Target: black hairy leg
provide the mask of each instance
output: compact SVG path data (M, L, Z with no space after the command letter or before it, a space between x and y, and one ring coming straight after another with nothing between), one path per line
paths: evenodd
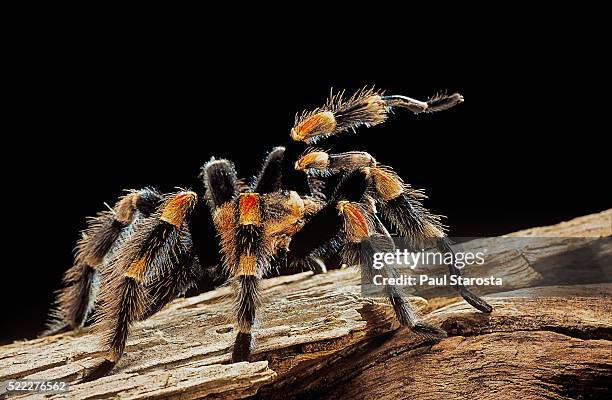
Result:
M217 159L213 158L202 167L202 171L200 175L206 191L205 198L212 213L213 212L227 203L233 200L238 193L245 188L245 185L239 180L233 163L224 159Z
M363 200L367 189L363 175L358 169L344 177L336 188L331 198L310 217L301 229L294 234L289 244L287 256L290 264L299 262L310 257L319 257L329 253L337 253L342 246L344 221L337 208L337 202L348 200L358 202Z
M375 271L373 267L374 263L374 254L382 252L394 252L396 248L393 240L382 222L374 214L370 216L374 226L370 227L376 231L369 236L358 243L352 243L347 245L344 250L346 253L345 258L361 265L361 270L365 277L365 281L372 282L375 273L383 276L383 278L395 278L399 276L394 265L387 265L383 268ZM406 299L406 293L403 292L401 287L394 285L385 285L384 289L388 299L392 306L398 321L400 325L409 327L411 330L430 342L436 342L447 336L446 332L440 328L419 320L417 314Z
M344 220L345 241L342 251L342 260L349 265L359 265L369 282L374 274L373 266L374 262L374 254L378 252L393 252L395 247L392 239L375 214L370 205L348 201L339 201L337 206ZM406 326L429 341L435 342L445 337L446 333L441 329L418 320L417 315L405 298L405 294L396 285L386 285L385 290L388 299L392 306L398 321L402 326ZM388 278L398 277L394 266L387 266L376 272Z
M493 311L493 307L483 299L472 292L469 288L464 285L453 285L453 288L461 295L464 300L475 308L485 313L489 313ZM454 260L449 265L450 274L458 277L462 276L461 270L456 267L455 254L451 246L451 240L447 237L439 237L436 243L439 250L444 253L451 254Z
M345 221L338 208L339 202L352 202L357 203L364 202L368 187L365 173L359 170L354 170L342 177L338 185L335 189L328 202L317 211L293 237L289 245L288 257L292 263L310 256L318 257L330 252L337 252L341 249L344 242L344 238L348 233L345 229Z
M236 298L236 313L238 325L238 330L232 355L233 362L248 361L252 346L252 328L255 322L256 310L259 304L258 281L262 276L262 271L269 262L269 256L266 252L264 234L262 202L259 194L253 193L242 193L235 205L234 213L238 222L234 229L235 245L233 259L228 265L232 270L235 288L238 294Z
M132 190L118 200L112 210L100 212L97 216L89 219L86 229L81 232L81 238L77 243L75 251L75 260L73 265L65 274L63 278L64 289L58 290L54 309L51 310L48 329L40 335L45 336L82 327L93 312L97 293L100 285L99 278L100 271L108 259L124 239L131 234L131 225L140 218L149 216L161 202L161 196L156 190L145 188L138 191Z
M344 174L353 171L362 167L376 166L376 160L367 152L354 151L336 154L327 153L327 152L313 148L309 148L300 155L294 165L295 169L306 173L310 175L328 177L339 174Z
M402 292L398 286L392 285L386 285L384 289L388 300L392 306L397 319L401 326L405 326L429 341L436 342L447 336L446 332L438 327L426 323L419 320L417 314L406 299L406 294ZM373 277L374 272L372 268L375 253L385 251L393 251L394 248L392 239L382 234L373 234L359 243L352 243L345 246L344 251L347 255L345 255L345 259L349 260L353 258L355 263L361 266L366 281L371 282ZM375 272L381 275L385 278L394 278L398 276L397 272L393 266L388 265L384 268Z
M375 213L368 195L368 175L360 168L346 174L340 181L328 203L305 224L293 237L289 247L289 255L292 262L311 256L317 256L331 252L340 252L343 263L360 266L366 277L373 274L373 253L384 251L393 251L395 245L392 239ZM444 331L419 321L416 314L405 299L405 295L395 286L385 287L387 297L393 308L397 318L402 326L407 326L430 341L438 340L446 335ZM396 277L396 271L392 266L381 272L389 277Z
M411 111L416 114L421 113L428 113L446 110L453 107L458 104L462 103L464 100L460 94L456 93L449 95L445 93L440 93L425 101L420 101L406 96L398 95L381 96L382 100L390 107L404 108Z
M328 203L303 226L291 239L287 255L289 265L293 264L312 256L316 257L321 256L329 250L337 250L340 242L341 227L343 222L339 215L334 203Z
M303 154L296 163L295 168L317 174L356 174L348 171L360 171L368 186L367 192L376 202L382 214L409 244L413 249L419 249L429 245L435 245L441 252L455 255L445 232L445 227L441 222L441 217L432 213L422 205L422 201L426 196L422 190L415 189L406 183L389 167L378 165L375 159L366 152L353 152L337 154L331 154L318 150L313 150ZM493 308L464 285L453 286L458 292L470 305L483 312L491 312ZM461 276L461 272L453 260L449 265L449 271L452 275Z
M308 147L305 143L290 141L283 147L276 147L269 153L265 160L261 170L258 175L254 180L250 190L255 193L265 194L283 190L288 191L294 191L303 197L322 197L323 182L319 179L294 168L295 161Z
M235 309L238 331L234 346L232 358L235 362L248 360L252 345L252 327L255 322L256 310L258 303L258 280L262 276L257 265L262 263L262 246L264 233L260 195L252 192L242 193L235 169L232 163L226 160L214 160L204 165L203 174L208 204L213 216L213 220L220 239L224 273L228 276L236 294ZM274 186L276 157L274 150L269 157L258 181L261 188Z
M268 154L265 160L260 172L252 186L252 192L263 194L281 190L282 186L282 172L285 149L284 147L276 147Z
M178 294L192 284L199 274L197 261L193 254L191 236L186 222L197 200L197 196L192 192L185 191L166 196L155 213L136 222L133 234L129 236L118 250L102 274L102 284L100 293L101 305L96 312L94 329L102 334L102 345L105 350L104 360L86 373L82 381L89 381L107 374L116 364L123 354L131 326L136 321L147 317L161 308Z
M246 190L247 186L238 177L233 163L225 159L218 159L214 158L204 164L200 174L200 178L205 190L203 198L204 204L199 204L194 210L189 223L194 241L203 245L195 246L195 250L203 270L203 277L199 283L200 288L212 288L224 283L230 278L227 269L223 267L222 251L223 243L218 240L210 240L216 237L222 228L227 225L227 221L223 220L227 212L218 212L231 203L240 192Z
M372 126L384 123L394 108L406 109L415 113L443 111L463 102L463 97L457 93L451 95L441 94L435 96L426 101L420 101L405 96L395 95L386 96L372 89L362 89L348 98L344 97L344 92L340 92L330 97L325 105L312 111L305 112L296 117L295 125L291 130L291 138L296 141L312 144L323 138L344 132L354 130L361 126Z
M391 169L387 167L364 167L365 172L369 174L372 182L372 195L377 201L383 215L403 237L407 239L412 248L419 249L427 245L435 245L440 252L452 254L453 260L448 266L451 275L461 276L461 271L456 266L453 250L445 233L445 227L441 222L441 217L430 212L423 206L421 200L426 197L421 190L417 190L404 183L400 177ZM494 309L464 285L455 285L454 287L463 298L471 305L482 312L489 313Z
M236 293L236 314L238 325L238 330L232 356L234 362L248 360L253 346L252 333L256 320L256 313L261 304L259 297L258 281L271 272L274 256L279 254L280 250L287 251L289 240L303 225L303 219L309 207L317 207L304 200L294 191L280 191L267 194L248 192L240 193L235 200L226 209L230 223L221 234L226 267L229 271Z

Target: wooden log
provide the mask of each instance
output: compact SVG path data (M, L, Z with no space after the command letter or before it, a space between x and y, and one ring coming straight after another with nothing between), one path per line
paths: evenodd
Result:
M440 324L450 336L432 347L404 328L384 338L377 338L354 347L351 353L338 354L308 368L318 371L298 377L293 374L290 381L282 377L259 391L261 398L309 397L325 399L396 399L400 398L431 399L451 398L456 399L530 399L603 398L612 385L612 284L578 286L531 288L523 291L499 294L488 299L496 309L491 315L476 313L462 302L435 311L426 318L429 322Z
M382 300L361 297L359 270L347 269L314 276L310 272L263 281L264 304L255 333L256 346L252 363L230 364L230 353L236 331L231 316L232 301L230 289L226 287L191 298L177 300L151 318L136 324L124 357L110 375L93 382L71 385L69 392L50 397L84 399L116 397L127 398L290 398L443 398L555 398L596 397L610 389L612 358L612 286L603 275L599 284L529 288L486 297L497 309L490 315L480 314L461 301L436 309L421 298L411 298L411 303L418 309L431 311L423 318L442 327L450 334L448 338L433 346L406 329L400 329L388 304ZM20 378L77 380L86 368L99 361L101 353L96 336L86 328L81 331L0 346L0 381ZM574 230L593 231L593 227L612 214L610 210L573 223ZM26 398L42 398L41 394L19 396ZM557 225L565 231L568 223Z

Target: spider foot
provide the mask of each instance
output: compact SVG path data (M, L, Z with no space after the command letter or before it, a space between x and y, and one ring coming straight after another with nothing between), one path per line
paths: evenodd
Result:
M116 361L113 361L107 358L105 358L102 362L87 370L84 375L79 381L78 383L90 382L107 375L116 365Z
M490 313L495 309L483 299L479 297L464 286L460 286L456 288L465 301L471 305L475 308L484 313Z
M232 362L235 363L239 362L248 361L251 353L252 345L252 335L249 333L245 333L239 332L235 340L232 355Z
M411 328L413 332L424 338L427 342L436 343L443 339L447 337L447 333L442 329L438 327L419 321Z

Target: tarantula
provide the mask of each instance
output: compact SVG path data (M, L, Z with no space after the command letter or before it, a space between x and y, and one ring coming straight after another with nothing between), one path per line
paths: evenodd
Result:
M260 172L249 186L239 180L233 164L227 160L213 158L202 167L203 193L186 190L164 195L150 188L129 192L117 202L112 210L103 212L89 221L76 247L75 264L64 275L64 288L59 293L49 333L81 327L96 307L94 327L103 332L104 360L86 374L84 380L91 380L104 375L114 367L124 351L130 327L137 320L145 319L186 290L204 274L209 281L229 281L235 286L238 331L232 353L233 362L248 360L252 347L252 331L259 305L258 281L279 266L318 267L323 256L338 255L346 265L361 265L366 275L372 265L372 254L379 249L393 247L393 241L378 212L398 233L417 244L434 237L440 250L452 252L439 217L422 206L423 192L408 185L389 167L381 165L367 152L328 153L311 146L332 135L384 123L393 109L406 109L416 113L442 111L463 102L462 95L438 95L425 102L398 95L388 95L364 89L347 98L341 93L331 96L324 106L297 116L285 147L276 147L268 155ZM397 287L389 286L385 290L400 324L431 340L446 336L443 330L420 321ZM467 302L482 312L490 312L493 308L462 285L457 290ZM449 268L452 274L461 275L453 263ZM218 249L211 248L210 243L218 244ZM394 275L391 267L385 274Z

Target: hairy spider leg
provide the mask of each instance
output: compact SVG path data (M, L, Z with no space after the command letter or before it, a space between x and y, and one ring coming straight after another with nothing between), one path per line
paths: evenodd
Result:
M320 173L338 174L350 171L361 170L368 181L368 192L375 200L382 214L401 235L408 240L413 247L417 249L427 244L433 244L442 252L452 254L453 260L448 266L451 275L461 276L461 271L456 266L454 254L450 241L444 231L445 227L441 222L441 217L430 212L422 204L421 200L426 197L423 191L415 189L406 183L389 167L378 165L372 156L364 152L354 152L335 154L328 154L320 150L304 153L296 163L296 167L305 171L316 170ZM482 312L489 313L494 308L463 285L453 285L459 294L471 305Z
M447 336L445 331L435 326L419 320L417 314L405 298L407 296L399 286L393 285L385 285L384 290L394 310L397 319L401 326L406 326L429 342L436 342ZM367 239L362 241L358 247L354 244L349 254L352 254L362 267L362 271L366 282L372 282L375 271L373 267L374 263L374 254L381 252L393 252L395 249L395 243L382 222L375 214L373 214L375 234L374 232ZM386 265L383 269L376 270L376 274L380 274L385 278L395 278L399 276L397 271L394 265Z
M270 255L264 243L263 204L260 194L252 192L241 193L235 169L232 163L226 160L214 160L204 165L203 176L207 192L206 197L213 214L213 218L221 243L223 265L235 289L235 310L238 329L233 350L232 358L235 362L248 360L252 347L252 328L255 322L257 307L260 303L258 293L258 282L266 265L269 264ZM275 168L275 159L279 152L274 150L270 155L259 180L261 188L274 186L273 174L269 172Z
M405 96L397 95L386 96L372 89L361 89L348 98L344 98L344 92L340 92L330 97L325 105L312 111L304 112L296 118L295 124L290 132L290 137L295 141L313 144L324 138L344 132L354 130L361 126L369 127L384 123L394 108L403 108L415 113L428 112L434 112L448 109L463 102L463 97L457 93L451 95L441 94L435 96L426 101L420 101Z
M51 310L47 329L40 336L46 336L82 327L86 322L93 311L99 286L99 273L105 262L112 254L125 237L131 234L131 225L140 218L149 216L161 202L161 195L156 191L150 188L144 188L138 191L131 190L117 201L112 210L100 212L97 216L89 219L85 230L81 231L81 239L77 242L75 252L75 261L72 267L67 270L63 278L64 287L57 292L55 307Z
M191 238L186 222L197 200L196 194L187 190L166 196L161 206L150 217L139 220L134 228L134 233L125 240L103 273L100 295L101 306L97 312L94 329L102 333L102 346L107 349L103 361L85 374L82 381L91 381L107 374L117 363L123 354L131 326L136 321L150 316L192 283L199 275L197 263L193 255Z
M249 359L252 348L252 329L255 322L257 307L261 304L258 292L258 283L270 262L271 255L265 243L264 232L263 209L264 205L259 194L255 193L241 193L235 205L234 213L237 220L235 231L236 249L231 265L235 285L238 295L236 301L236 310L238 326L238 333L236 337L232 355L233 362L245 361Z
M358 168L343 177L329 202L305 224L303 228L293 236L289 249L289 256L295 259L300 259L313 254L322 254L330 250L335 251L341 251L342 260L349 265L361 265L366 274L373 274L373 253L394 247L393 242L377 217L369 203L367 194L369 185L369 176ZM444 336L444 332L437 328L420 322L401 292L396 288L389 286L387 290L388 299L392 305L398 321L404 326L408 326L429 340L438 339ZM395 270L390 268L385 272L391 276L395 275Z
M282 175L283 163L285 152L285 147L279 147L272 149L265 159L260 172L256 178L251 191L257 193L263 194L275 192L284 188L282 184Z

